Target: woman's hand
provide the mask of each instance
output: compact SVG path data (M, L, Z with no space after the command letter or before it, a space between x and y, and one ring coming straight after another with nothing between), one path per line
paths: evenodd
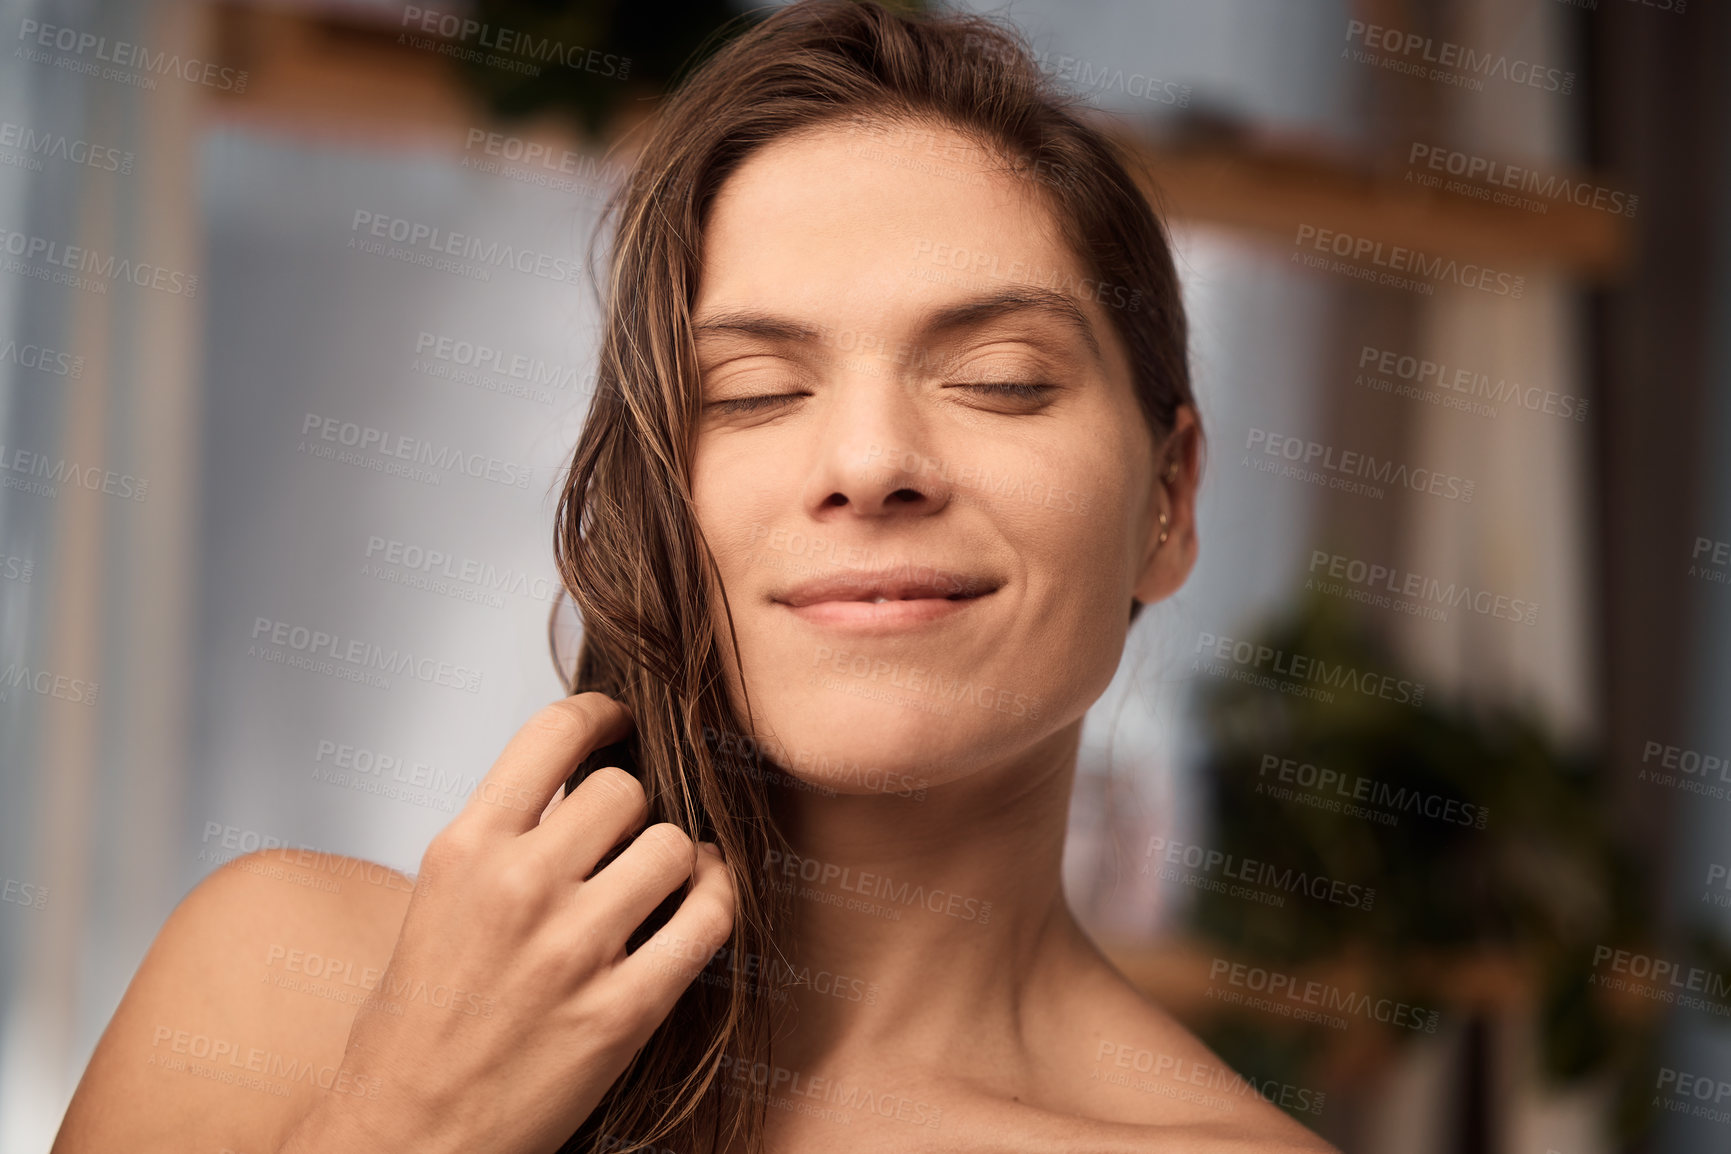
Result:
M643 830L616 859L590 878L596 864L647 820L642 786L620 768L601 768L543 815L563 781L592 750L625 737L633 721L623 706L596 692L562 700L538 713L515 735L457 817L429 844L386 974L354 1019L342 1067L353 1093L328 1092L283 1143L280 1154L487 1151L497 1154L553 1151L584 1120L701 968L665 960L710 955L731 934L734 905L731 881L717 851L664 822ZM694 876L694 885L670 920L643 948L627 957L626 938L665 898Z

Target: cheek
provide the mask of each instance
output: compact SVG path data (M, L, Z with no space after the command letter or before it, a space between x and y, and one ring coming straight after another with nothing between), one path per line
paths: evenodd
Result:
M1022 549L1064 573L1076 592L1098 595L1110 589L1123 589L1126 599L1133 587L1142 544L1139 535L1145 510L1141 479L1146 473L1148 452L1139 453L1137 444L1107 431L1102 421L1099 436L1082 438L1045 452L1040 477L1045 489L1030 487L1027 502L1037 514L1020 533Z
M724 435L708 446L700 442L692 462L691 487L697 522L710 549L728 604L724 607L719 589L710 591L711 619L735 709L742 709L741 662L749 681L752 705L764 720L779 721L785 697L809 674L813 647L796 643L778 610L764 599L770 591L836 566L829 562L836 552L821 526L803 523L797 516L799 484L792 453L766 453L759 447L746 450Z
M760 561L770 535L778 503L774 495L773 479L768 476L760 458L750 458L724 445L709 447L700 445L691 465L691 489L697 524L714 557L730 596L738 596L737 587L750 566Z
M1060 508L1044 509L1018 535L1020 549L1029 564L1030 583L1037 582L1027 626L1036 657L1051 659L1061 676L1067 673L1081 692L1102 691L1115 671L1125 640L1133 591L1141 568L1144 507L1137 486L1147 467L1134 442L1106 434L1082 450L1051 460L1050 474ZM1078 495L1071 510L1070 492Z
M1084 709L1111 679L1121 652L1128 622L1132 583L1126 563L1120 526L1110 507L1091 507L1087 514L1068 513L1052 518L1053 523L1026 552L1032 596L1024 617L1025 655L1030 668L1043 668L1046 687L1057 698L1081 697Z
M700 452L692 459L691 492L697 525L713 557L716 572L731 604L733 624L741 649L749 649L752 616L743 594L753 570L766 564L773 520L769 502L750 492L737 499L743 478L722 453ZM738 666L733 648L729 643L728 614L719 589L710 589L708 610L735 708L739 706Z

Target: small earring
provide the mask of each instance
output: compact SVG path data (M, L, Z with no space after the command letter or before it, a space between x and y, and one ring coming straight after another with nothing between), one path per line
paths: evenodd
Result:
M1179 461L1173 460L1169 464L1163 474L1163 478L1167 483L1171 483L1176 480L1179 469Z
M1163 545L1168 537L1169 529L1168 531L1169 518L1167 513L1162 511L1159 516L1159 521L1161 529L1157 539L1157 544Z

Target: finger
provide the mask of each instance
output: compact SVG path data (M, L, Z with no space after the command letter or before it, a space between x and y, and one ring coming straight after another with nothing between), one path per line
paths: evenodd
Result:
M591 773L549 813L545 814L536 828L525 835L553 869L578 881L588 878L608 852L642 828L650 813L642 784L619 767L603 767Z
M559 786L592 750L621 739L631 730L631 714L622 704L599 693L586 693L562 699L540 710L521 727L480 782L457 820L518 834L533 828Z
M692 889L668 922L616 968L615 973L632 987L634 1000L653 1008L655 1023L666 1017L679 997L732 935L736 903L731 872L713 848L699 852Z
M628 844L620 855L582 884L577 903L584 907L601 954L610 957L665 898L692 877L697 855L693 842L683 831L669 823L658 823L647 828Z
M563 784L555 791L551 799L543 810L538 820L537 825L545 823L549 815L566 795L565 785Z

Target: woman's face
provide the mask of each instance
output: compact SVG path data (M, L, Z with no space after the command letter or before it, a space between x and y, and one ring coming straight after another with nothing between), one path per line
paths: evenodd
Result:
M780 139L756 152L724 183L708 217L694 319L705 403L691 472L698 514L730 601L738 649L729 684L737 706L742 675L756 731L789 772L844 792L869 792L913 780L939 784L1001 765L1078 719L1109 683L1121 654L1132 596L1151 601L1175 584L1156 562L1157 515L1170 507L1158 482L1151 438L1132 391L1130 365L1107 312L1127 294L1089 278L1036 190L953 130L900 123L831 126Z

